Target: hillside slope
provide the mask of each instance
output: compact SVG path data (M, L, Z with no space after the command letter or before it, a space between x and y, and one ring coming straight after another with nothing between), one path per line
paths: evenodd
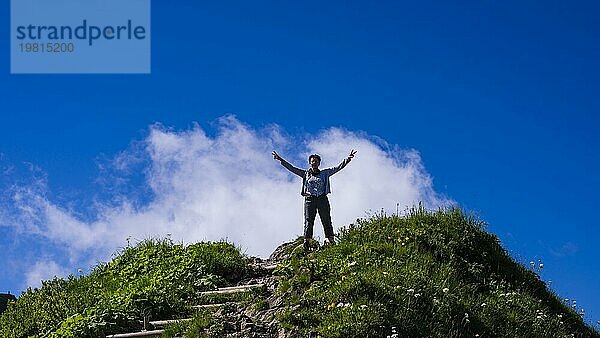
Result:
M413 337L600 337L597 331L583 323L582 317L552 293L533 271L515 262L500 245L497 238L484 230L482 222L458 209L439 210L435 213L416 207L405 216L376 215L339 230L337 246L319 247L316 241L309 253L302 251L301 239L280 246L267 261L245 256L229 243L200 243L188 246L174 244L167 240L149 240L123 250L112 262L97 266L90 275L46 282L41 289L28 290L0 316L0 337L95 337L119 333L148 331L142 334L169 337ZM179 322L155 320L187 318Z

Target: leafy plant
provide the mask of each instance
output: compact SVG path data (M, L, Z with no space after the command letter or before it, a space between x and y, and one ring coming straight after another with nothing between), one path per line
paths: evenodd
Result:
M97 265L89 275L77 277L71 275L67 280L55 279L43 283L41 288L29 289L0 316L0 337L11 337L47 336L52 337L95 337L99 335L141 329L140 318L173 318L187 313L190 304L201 292L234 282L245 275L247 267L246 259L234 245L225 242L201 243L186 246L165 240L145 240L132 247L126 247L112 262Z
M292 255L277 269L281 277L279 291L289 309L280 314L281 324L289 329L297 328L302 336L316 332L324 337L386 337L468 337L481 336L504 337L545 337L598 336L597 332L584 324L580 316L563 304L546 286L534 272L515 262L499 243L497 237L485 231L485 223L459 209L453 208L431 212L419 206L410 210L406 216L377 214L368 219L359 220L340 231L338 245L328 246L307 255Z

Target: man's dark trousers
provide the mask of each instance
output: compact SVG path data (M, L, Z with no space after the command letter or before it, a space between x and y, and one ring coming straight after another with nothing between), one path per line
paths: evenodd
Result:
M313 227L317 211L323 225L326 238L334 237L330 211L330 206L326 193L317 197L309 196L305 197L304 212L305 221L304 234L304 239L309 239L313 237Z

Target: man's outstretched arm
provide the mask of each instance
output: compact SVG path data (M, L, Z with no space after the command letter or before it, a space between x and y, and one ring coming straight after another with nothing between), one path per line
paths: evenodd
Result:
M331 170L331 174L329 175L332 175L336 173L342 169L353 159L355 154L356 154L356 150L352 149L350 153L347 158L346 158L337 166L330 169Z
M299 168L295 167L286 161L275 151L273 151L272 154L274 159L280 161L281 164L287 169L291 172L301 177L304 177L305 173L305 171Z

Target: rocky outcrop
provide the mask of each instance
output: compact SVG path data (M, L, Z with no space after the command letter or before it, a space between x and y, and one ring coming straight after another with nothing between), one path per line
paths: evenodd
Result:
M14 295L10 294L0 294L0 314L4 312L6 309L9 301L15 301L16 299L16 297Z

